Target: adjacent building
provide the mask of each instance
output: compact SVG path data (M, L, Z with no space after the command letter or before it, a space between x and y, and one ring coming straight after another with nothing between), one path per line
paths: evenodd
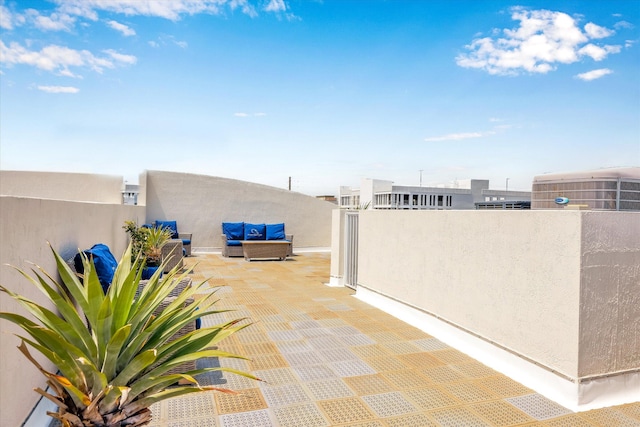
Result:
M561 202L591 210L622 211L640 211L640 167L630 167L626 168L615 168L576 172L540 175L534 178L532 189L531 209L557 209L562 206L557 204L555 199L561 199Z
M356 189L344 186L340 188L340 207L346 209L387 209L442 210L488 208L501 208L526 209L531 199L531 193L526 191L493 190L489 188L489 180L482 180L476 179L456 181L454 185L437 187L407 186L395 185L392 181L380 180L366 178L361 180L361 187Z

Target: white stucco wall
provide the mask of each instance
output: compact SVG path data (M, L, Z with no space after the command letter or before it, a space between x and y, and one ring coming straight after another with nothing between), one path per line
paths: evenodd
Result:
M424 311L568 379L581 380L640 369L640 213L566 211L498 211L360 211L358 285ZM332 264L332 275L337 274Z
M141 191L145 196L144 202L147 208L146 221L151 222L161 219L176 220L180 231L193 233L192 242L193 248L209 248L220 249L221 225L223 221L269 223L284 222L286 233L294 235L294 248L299 247L329 247L331 243L331 212L336 208L335 204L299 193L248 182L211 176L159 171L147 171L141 177Z
M640 368L640 214L629 212L595 212L582 212L582 286L580 300L580 344L579 373L580 377L594 376Z
M121 176L102 175L78 173L46 172L18 171L0 171L0 195L4 195L52 199L121 204L123 180Z
M0 283L11 290L44 304L45 300L38 290L14 270L4 264L11 264L23 269L31 269L30 261L39 265L46 271L57 276L55 262L48 246L47 241L67 260L80 248L85 249L96 243L105 243L111 248L116 258L120 258L127 244L126 234L121 227L125 220L143 216L144 208L133 206L75 202L6 196L0 196ZM23 422L39 398L32 388L45 386L45 378L24 357L16 348L20 341L12 334L21 331L2 319L0 326L0 411L1 425L18 426ZM0 294L0 311L27 313L5 294Z

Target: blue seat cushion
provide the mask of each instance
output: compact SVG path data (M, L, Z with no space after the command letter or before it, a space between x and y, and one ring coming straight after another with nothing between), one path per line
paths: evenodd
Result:
M284 223L278 223L276 224L266 224L266 240L283 240L286 238L285 231Z
M242 240L244 237L244 222L239 222L235 223L229 222L222 222L222 232L226 235L228 240Z
M242 244L242 240L227 240L227 246L241 246Z
M245 223L244 232L244 240L265 240L266 236L266 228L265 224L255 224Z
M107 246L100 243L93 246L89 249L83 251L86 256L93 261L97 275L103 290L106 293L113 279L114 273L118 264L117 261ZM77 272L82 274L84 271L81 254L77 254L74 259L74 265Z
M157 220L155 223L156 228L161 228L163 229L168 228L171 230L172 234L171 238L174 239L179 237L177 226L177 222L175 221Z
M189 239L182 239L183 246L184 245L189 245L191 244L191 240Z

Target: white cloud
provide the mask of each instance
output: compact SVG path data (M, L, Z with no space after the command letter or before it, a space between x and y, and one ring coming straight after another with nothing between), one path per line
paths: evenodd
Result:
M5 5L0 4L0 28L7 30L13 30L12 16L13 16L10 10L4 6Z
M129 16L139 15L159 17L174 21L179 20L182 15L193 15L201 13L207 13L216 15L224 13L226 7L231 10L240 9L243 13L253 16L257 14L254 7L246 0L125 0L110 1L106 0L55 0L60 6L61 10L91 19L97 19L97 11L106 11L123 14Z
M250 114L239 112L235 113L234 112L234 116L239 117L248 117L249 115Z
M107 25L113 29L120 32L121 33L125 36L133 36L137 33L133 29L126 25L113 20L107 21Z
M111 49L106 49L108 50L103 51L108 54L111 58L120 63L127 64L134 64L137 62L137 58L133 55L129 55L121 54Z
M622 47L618 46L613 46L607 45L603 47L597 46L593 44L588 44L580 49L578 52L582 55L591 57L594 61L600 61L604 59L611 53L619 53Z
M11 42L8 47L0 39L0 63L11 65L18 64L30 65L43 70L55 72L61 75L68 76L73 76L68 67L87 67L99 73L105 68L115 68L117 64L128 64L135 63L135 57L128 55L123 55L110 50L106 51L110 58L102 58L95 56L90 52L86 50L75 50L63 46L53 45L46 46L39 51L31 50L15 42Z
M612 70L605 68L603 69L598 69L576 75L576 77L584 81L589 81L593 80L598 79L609 74L611 74L614 72Z
M490 74L515 75L523 71L534 73L547 73L555 69L558 64L566 64L575 62L586 56L600 61L610 54L620 52L620 46L598 46L592 43L588 43L590 39L598 39L612 35L613 31L592 23L586 24L584 33L572 17L564 13L545 10L528 11L521 8L513 8L512 19L519 22L519 26L515 29L496 30L493 37L478 37L465 47L469 52L456 56L456 63L461 67L482 69Z
M629 22L625 21L619 21L614 24L614 28L618 29L630 29L634 28L634 25Z
M433 137L428 137L423 140L429 142L448 141L455 141L467 139L479 138L493 134L495 132L469 132L467 133L456 133Z
M283 0L269 0L268 4L264 7L264 10L270 12L283 12L287 9L286 5Z
M33 25L37 28L44 31L70 31L75 24L76 18L66 13L61 13L55 12L48 16L43 15L38 11L34 9L29 9L24 13L27 19L33 22Z
M81 90L75 87L63 86L37 86L38 89L45 92L52 93L77 93Z
M597 25L590 22L585 25L585 31L588 36L593 39L603 38L608 37L614 34L614 31L608 29Z

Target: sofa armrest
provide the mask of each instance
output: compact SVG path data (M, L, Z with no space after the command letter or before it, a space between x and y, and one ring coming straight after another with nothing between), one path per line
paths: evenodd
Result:
M192 234L194 233L179 233L178 238L181 239L188 240L192 240Z
M286 234L285 238L287 238L285 239L291 242L293 241L293 236L294 238L293 234Z

